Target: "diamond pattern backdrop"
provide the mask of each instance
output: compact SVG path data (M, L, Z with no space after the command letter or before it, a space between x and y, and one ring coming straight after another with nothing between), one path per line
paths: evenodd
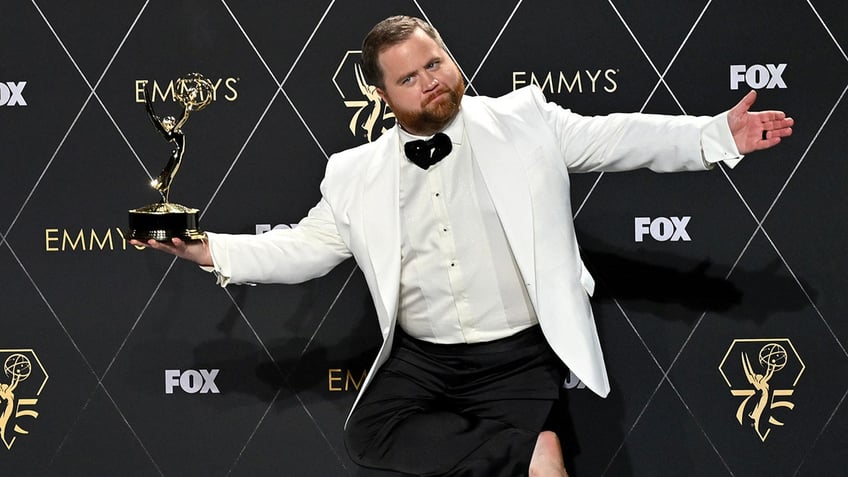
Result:
M158 200L148 184L170 152L146 117L139 90L150 83L158 115L180 113L166 88L178 76L198 70L215 83L215 103L186 122L187 152L171 200L199 207L207 230L253 234L296 223L319 198L318 188L329 154L373 139L394 122L390 111L360 90L355 73L361 38L374 23L391 14L425 17L440 30L469 85L469 94L496 96L535 82L551 101L586 115L625 111L712 115L732 105L751 88L759 90L757 109L786 109L796 120L795 134L777 148L748 158L740 167L701 174L586 174L572 177L574 211L584 258L599 283L593 302L614 390L602 400L569 379L569 435L563 435L571 476L732 475L843 475L848 430L845 273L848 202L843 188L848 79L848 7L838 0L553 1L332 0L301 2L182 0L92 1L2 0L0 107L2 154L0 217L0 417L0 474L9 475L265 476L389 476L357 467L348 459L341 436L344 420L380 343L373 307L356 263L346 261L326 276L300 285L220 287L198 267L128 245L123 236L127 210ZM753 428L742 411L754 392L739 357L751 356L758 374L769 371L756 358L778 346L784 367L771 369L770 421ZM676 222L685 234L665 235Z

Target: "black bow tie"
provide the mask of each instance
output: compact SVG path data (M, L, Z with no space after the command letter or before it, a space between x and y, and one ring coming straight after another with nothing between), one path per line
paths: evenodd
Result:
M425 170L437 163L449 154L452 149L452 144L450 139L445 133L438 133L429 140L416 140L408 142L404 145L405 154L416 165Z

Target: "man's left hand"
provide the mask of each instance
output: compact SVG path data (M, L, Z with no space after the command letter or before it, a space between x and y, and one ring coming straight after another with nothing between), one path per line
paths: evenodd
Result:
M770 111L754 112L748 111L756 100L757 94L753 89L735 106L727 113L728 124L739 152L744 155L755 151L769 148L781 142L782 138L792 135L793 118L787 118L783 111Z

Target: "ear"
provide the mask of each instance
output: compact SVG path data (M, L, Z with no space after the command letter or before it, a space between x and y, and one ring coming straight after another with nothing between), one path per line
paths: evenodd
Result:
M387 103L387 96L384 90L378 87L374 87L376 92L383 101Z

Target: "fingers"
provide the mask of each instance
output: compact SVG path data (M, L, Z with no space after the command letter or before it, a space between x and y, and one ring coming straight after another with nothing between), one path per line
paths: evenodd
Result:
M741 99L739 103L731 109L731 113L739 114L743 114L749 110L756 100L757 96L756 90L751 90Z
M144 248L148 245L136 239L131 239L129 243L135 247Z
M771 110L755 112L748 113L753 117L754 121L759 121L764 129L777 129L787 127L791 127L794 123L794 119L785 117L787 116L783 111Z
M765 110L767 111L747 112L752 119L755 125L759 121L761 128L765 131L772 131L787 128L791 128L794 124L794 119L786 117L785 112L777 110ZM734 109L741 108L750 108L756 96L756 91L752 90Z
M202 266L211 266L214 264L208 243L205 239L195 240L190 242L177 238L172 238L170 242L160 242L151 239L146 242L133 239L129 241L134 246L142 248L150 248L170 254L180 258L194 262Z
M746 105L746 109L749 109L755 102L757 98L757 91L752 89L752 90L748 92L741 102L745 105Z
M131 244L138 247L147 247L177 256L182 256L186 253L187 244L183 241L177 238L173 238L170 243L168 242L161 242L151 239L146 242L142 242L133 238L130 242Z
M790 136L792 133L792 127L794 124L794 118L786 118L784 113L780 112L768 112L773 119L764 120L761 124L762 132L762 140L778 139L784 137Z
M755 146L753 150L762 150L770 148L775 146L781 142L781 137L769 137L764 139L763 139Z
M794 119L786 117L786 115L783 111L769 110L770 111L752 112L746 113L748 126L749 143L751 151L761 150L770 148L780 143L783 138L792 135L792 128L794 125Z
M791 135L791 129L794 124L794 118L785 118L785 114L781 112L778 118L763 122L763 129L769 131L788 130Z

